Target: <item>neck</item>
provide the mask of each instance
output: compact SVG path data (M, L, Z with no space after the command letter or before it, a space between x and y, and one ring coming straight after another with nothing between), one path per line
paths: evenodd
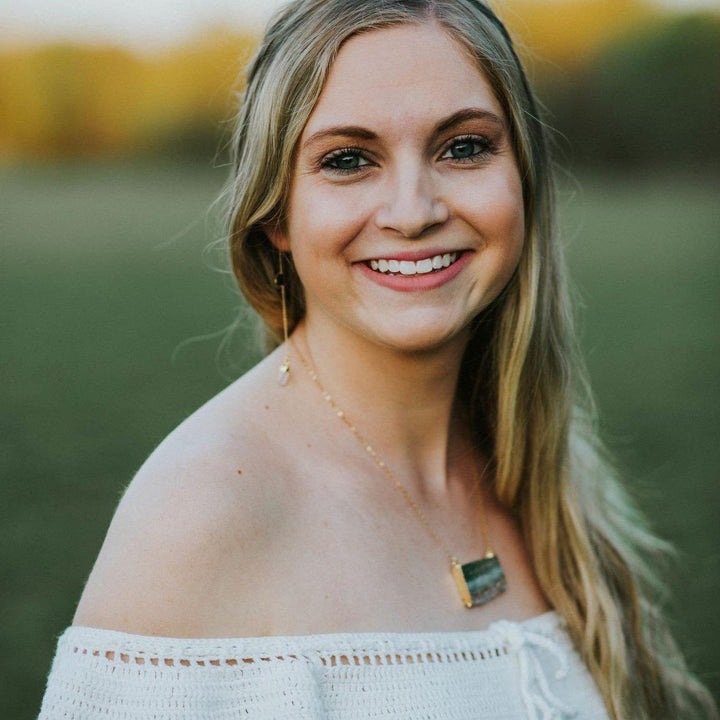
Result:
M448 491L450 483L471 483L473 457L465 412L457 401L456 392L463 352L468 336L459 337L440 348L413 353L403 352L371 342L340 327L302 322L292 336L297 350L314 369L326 391L377 452L379 457L422 496L440 496ZM301 371L296 362L296 373Z

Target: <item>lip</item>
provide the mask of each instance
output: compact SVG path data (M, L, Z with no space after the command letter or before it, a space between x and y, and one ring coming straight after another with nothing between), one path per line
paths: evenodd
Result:
M371 281L378 285L402 292L414 292L434 289L443 285L458 275L473 255L473 251L457 251L459 255L458 259L450 266L441 270L421 275L404 276L400 275L389 275L374 271L363 262L356 263L357 269L361 272ZM428 257L427 251L419 253L395 253L389 256L378 256L384 259L409 260L421 260ZM442 252L435 252L434 255L446 254Z

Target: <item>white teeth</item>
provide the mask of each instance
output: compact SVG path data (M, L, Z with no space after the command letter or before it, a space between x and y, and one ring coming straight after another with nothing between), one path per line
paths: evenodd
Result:
M447 268L456 261L458 257L458 253L447 253L442 255L438 255L415 262L409 261L385 260L387 259L370 260L369 264L372 270L382 273L397 273L407 276L426 274L436 270Z

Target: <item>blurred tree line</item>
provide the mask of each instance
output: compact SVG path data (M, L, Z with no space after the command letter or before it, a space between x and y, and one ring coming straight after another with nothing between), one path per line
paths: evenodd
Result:
M567 139L559 145L573 164L597 167L638 167L669 166L676 169L694 169L717 170L720 166L720 14L696 14L656 20L615 38L606 44L584 64L564 72L548 73L538 79L540 94L550 113L550 122Z
M236 80L243 65L251 56L257 43L255 35L217 31L207 32L193 42L157 55L137 55L124 48L64 43L18 49L0 54L0 155L8 159L33 160L85 157L155 154L188 158L213 156L224 124L231 116Z
M648 167L656 165L714 169L720 154L720 13L668 14L658 12L640 0L557 0L552 3L510 0L501 7L501 13L517 37L557 136L563 163L602 167ZM72 44L59 44L0 52L0 157L23 160L148 154L207 159L221 153L231 114L240 71L253 52L257 36L216 29L191 43L157 55L136 55L122 48Z

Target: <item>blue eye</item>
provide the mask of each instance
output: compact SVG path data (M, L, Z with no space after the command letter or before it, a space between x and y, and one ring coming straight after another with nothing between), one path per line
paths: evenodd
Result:
M455 160L461 162L471 162L483 159L492 153L493 148L491 142L486 138L479 136L467 136L469 137L456 138L448 147L441 159L446 159Z
M457 159L470 157L477 154L476 146L479 144L466 141L458 142L453 145L450 150L453 156Z
M331 171L341 173L351 173L361 169L369 164L359 149L351 148L345 148L336 151L325 157L321 162L322 167Z

